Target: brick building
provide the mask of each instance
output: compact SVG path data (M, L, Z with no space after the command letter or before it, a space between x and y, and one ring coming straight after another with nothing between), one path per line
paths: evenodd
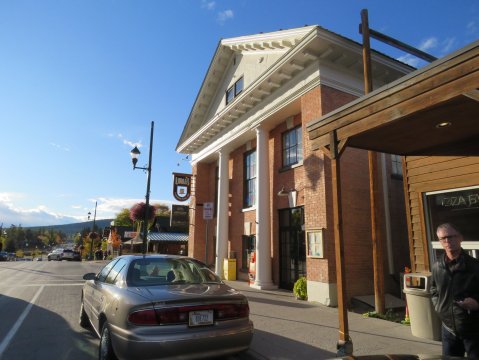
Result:
M248 280L248 270L253 252L255 260L255 274L250 286L262 289L277 287L292 289L294 282L302 275L307 276L309 300L335 306L337 302L330 160L323 152L328 149L313 150L305 127L308 123L363 95L362 48L360 44L317 26L306 27L221 40L214 55L177 146L177 152L192 155L193 174L188 253L212 266L219 275L223 275L224 259L235 257L238 278ZM368 158L366 150L347 148L341 161L344 244L347 267L348 297L373 294L373 275L369 189ZM385 235L384 258L385 292L400 294L399 274L409 263L409 258L401 163L396 155L382 154L378 176L381 180L381 217L379 221ZM374 88L381 87L414 70L408 66L374 51L372 55ZM215 208L213 220L203 221L202 205L212 202Z

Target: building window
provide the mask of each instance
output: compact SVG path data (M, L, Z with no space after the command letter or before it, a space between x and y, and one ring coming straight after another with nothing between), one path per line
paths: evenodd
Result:
M438 240L436 234L436 230L439 225L446 222L450 222L456 225L462 233L464 240L460 246L473 257L479 258L479 224L477 220L479 217L479 186L467 188L430 192L424 194L424 199L427 228L427 236L429 240L430 248L432 248L431 264L444 252L442 246Z
M301 125L295 128L284 133L283 134L282 152L283 154L283 167L291 166L302 162L303 158L302 141L302 130Z
M403 178L402 163L402 159L400 155L397 155L391 154L392 171L391 175L396 178Z
M226 92L226 104L228 104L233 101L233 99L237 97L243 90L244 86L244 81L242 76L241 78L234 83L234 85L229 88Z
M251 207L255 205L256 179L256 151L254 150L245 154L244 161L244 199L243 206L246 208Z

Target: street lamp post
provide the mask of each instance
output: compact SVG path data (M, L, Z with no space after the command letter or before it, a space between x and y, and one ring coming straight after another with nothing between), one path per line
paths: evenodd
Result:
M93 220L93 225L91 233L94 233L95 231L96 216L97 206L97 200L95 203L94 217ZM93 244L94 240L93 236L90 236L91 238L90 256L90 260L93 259ZM91 214L91 212L88 212L88 220L90 220Z
M142 231L143 233L143 255L146 255L147 251L147 236L148 230L149 208L150 189L151 173L152 155L153 141L154 125L154 121L152 121L151 124L150 142L149 155L149 159L148 164L144 167L138 167L136 166L140 152L136 146L132 149L130 153L132 160L133 165L133 169L141 169L147 172L147 186L145 198L146 207L145 208L144 218Z

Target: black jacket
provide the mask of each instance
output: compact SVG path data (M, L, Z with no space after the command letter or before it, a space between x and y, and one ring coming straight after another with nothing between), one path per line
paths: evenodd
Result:
M469 256L463 249L458 261L455 270L451 272L445 262L445 257L441 256L434 264L432 270L432 281L431 286L432 302L444 325L458 335L461 336L479 335L479 310L469 312L460 307L455 301L462 300L467 297L471 297L479 302L479 260Z

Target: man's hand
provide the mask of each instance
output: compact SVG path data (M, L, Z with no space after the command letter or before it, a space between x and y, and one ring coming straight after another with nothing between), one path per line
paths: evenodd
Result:
M468 297L461 301L457 301L457 304L464 309L470 311L474 311L479 310L479 304L474 298Z

